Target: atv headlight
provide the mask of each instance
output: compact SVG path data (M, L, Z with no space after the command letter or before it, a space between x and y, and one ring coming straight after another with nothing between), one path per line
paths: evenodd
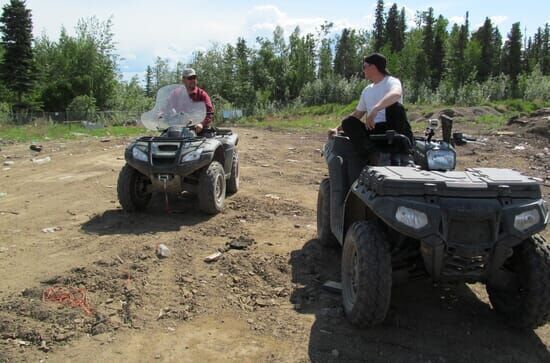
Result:
M537 224L540 222L540 215L537 209L532 209L521 213L515 216L514 221L514 228L520 231L524 231Z
M198 160L202 154L203 148L197 148L197 149L182 156L181 160L182 164L184 162L188 162Z
M426 214L417 210L409 208L403 206L399 206L394 217L400 222L409 227L416 229L420 229L428 224L428 219Z
M454 169L455 165L456 157L454 151L450 150L442 149L433 149L427 151L427 161L429 170L450 170Z
M146 162L148 161L148 143L138 142L133 146L132 153L134 159Z

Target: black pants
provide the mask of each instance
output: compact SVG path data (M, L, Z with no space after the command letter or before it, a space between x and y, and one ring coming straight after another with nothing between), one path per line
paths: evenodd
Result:
M369 135L374 134L383 134L388 130L393 130L400 134L404 135L410 139L411 143L413 142L413 136L411 128L407 118L405 110L402 104L396 102L386 108L386 122L378 123L375 124L375 128L370 130L366 128L364 123L360 120L352 116L350 116L343 120L341 125L343 130L355 147L359 153L361 155L366 157L371 153L374 147L373 143L369 140Z

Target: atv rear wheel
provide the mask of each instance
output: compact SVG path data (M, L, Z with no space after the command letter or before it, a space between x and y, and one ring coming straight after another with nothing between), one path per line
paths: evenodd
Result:
M317 202L317 237L320 244L326 247L335 247L340 245L331 230L330 221L330 179L326 178L320 183Z
M199 188L198 192L199 208L204 212L210 214L217 214L223 210L226 192L226 183L224 170L221 164L214 160L210 165L201 172L199 179Z
M151 199L152 193L147 191L147 187L151 184L150 179L129 165L127 163L119 173L117 184L117 192L119 201L123 209L128 212L143 211L147 206Z
M238 191L239 187L239 156L237 151L235 148L233 155L232 165L231 170L231 175L229 179L227 181L227 193L232 194L236 193Z
M542 236L536 235L524 241L520 246L514 248L514 253L503 266L504 271L512 274L514 282L513 288L504 289L493 286L487 284L487 290L491 304L496 311L505 317L508 323L514 327L534 329L546 323L550 318L550 249Z
M365 327L372 326L382 322L385 318L390 305L392 282L392 276L391 255L384 234L373 221L359 221L352 224L346 235L342 256L342 294L344 310L349 321L355 325Z

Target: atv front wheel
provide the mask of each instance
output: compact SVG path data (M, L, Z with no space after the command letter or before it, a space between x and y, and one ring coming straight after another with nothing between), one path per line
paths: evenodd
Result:
M363 327L369 327L382 322L385 318L390 305L392 282L392 276L391 255L384 234L373 221L359 221L352 224L346 236L342 256L342 293L344 310L348 319L352 324Z
M232 165L231 170L231 175L229 179L227 181L227 193L232 194L236 193L238 191L239 187L239 156L237 151L235 148L233 155Z
M127 163L119 173L119 177L117 183L117 192L119 201L123 209L128 212L143 211L147 206L151 199L152 193L147 191L147 187L151 184L150 179L129 165Z
M199 208L204 212L210 214L217 214L223 210L226 191L226 185L224 169L220 163L214 160L209 166L202 171L199 180L199 187L198 194Z
M520 246L514 248L514 254L506 262L503 267L506 272L512 274L512 287L505 289L487 285L487 290L491 304L496 311L505 317L508 323L513 327L535 329L550 320L550 249L542 236L536 235L524 241Z
M330 179L326 178L320 183L317 202L317 237L320 244L326 247L335 247L340 245L331 230L330 221Z

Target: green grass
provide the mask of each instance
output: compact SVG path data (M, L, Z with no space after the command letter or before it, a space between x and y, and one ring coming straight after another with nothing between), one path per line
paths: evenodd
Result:
M475 118L472 122L476 124L492 130L501 128L501 127L505 126L507 122L513 115L509 114L494 115L488 114L490 115L481 115Z
M288 131L293 131L302 130L316 132L325 131L338 125L341 119L336 116L335 117L328 115L324 117L315 116L297 117L296 118L290 117L286 117L280 118L276 117L268 119L260 120L251 117L241 120L238 124L239 126L258 127L267 128L275 130Z
M262 115L245 117L232 123L241 126L258 127L284 131L294 131L325 132L330 128L336 127L344 117L352 113L355 109L357 101L345 105L337 104L328 104L313 106L283 108L278 113L271 115ZM98 129L87 129L78 124L44 124L20 126L0 123L0 139L22 142L37 141L48 139L71 139L88 136L97 137L117 137L143 135L151 133L142 127L131 127L115 126ZM478 116L473 119L468 120L457 117L455 122L475 124L483 129L493 130L503 127L512 116L529 113L548 104L519 100L508 100L485 104L501 112L496 115L491 114ZM411 121L413 121L412 116L416 117L433 113L435 110L454 107L450 105L414 105L407 105L407 112ZM421 134L426 126L425 122L411 122L413 130L416 134ZM218 123L222 127L231 125Z
M311 106L306 106L299 110L298 113L300 115L325 115L329 114L341 116L345 116L348 115L354 111L357 105L356 101L346 105L338 104L333 104L335 103L321 105Z
M0 139L21 142L38 141L52 139L75 139L81 137L116 137L133 136L147 134L147 130L141 127L131 126L115 126L96 129L87 129L80 125L70 124L52 124L20 125L0 124Z
M509 99L511 100L496 101L488 105L493 107L499 111L504 110L504 112L511 112L530 113L534 111L543 107L548 107L548 102L527 101L519 99Z

